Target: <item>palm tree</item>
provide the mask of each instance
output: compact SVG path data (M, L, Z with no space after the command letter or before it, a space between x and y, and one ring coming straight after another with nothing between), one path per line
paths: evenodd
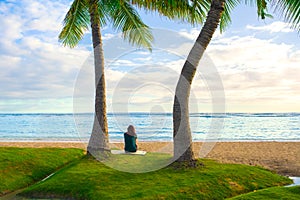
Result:
M192 149L192 136L189 121L189 108L188 104L190 91L193 78L197 69L197 67L204 53L212 38L214 33L219 25L222 31L230 22L230 12L237 4L242 2L239 0L211 0L210 8L207 14L206 20L194 44L182 69L180 77L177 84L173 107L174 149L174 157L178 162L186 161L193 165L195 158ZM266 17L271 16L266 12L268 8L272 8L275 13L279 13L287 22L291 23L293 28L300 30L300 0L245 0L245 4L256 4L258 16L263 19ZM199 0L193 0L194 4L206 2Z
M179 162L188 161L190 165L194 165L195 157L192 148L192 137L189 120L189 98L191 87L192 81L197 69L197 67L205 50L209 43L214 33L217 28L222 16L224 10L225 0L212 0L209 12L208 12L206 21L201 31L186 60L182 69L181 74L176 87L174 100L173 107L173 128L174 150L174 158Z
M105 80L104 71L104 59L101 35L101 29L107 22L111 22L114 28L123 32L123 37L133 44L151 49L152 36L148 26L143 23L138 14L129 2L125 0L115 1L117 0L74 0L64 19L64 26L59 36L59 40L66 46L73 48L77 45L90 25L92 32L92 36L94 55L95 79L96 94L95 97L95 112L93 128L87 149L89 153L93 154L93 152L103 152L109 149L108 127L107 123L106 108Z

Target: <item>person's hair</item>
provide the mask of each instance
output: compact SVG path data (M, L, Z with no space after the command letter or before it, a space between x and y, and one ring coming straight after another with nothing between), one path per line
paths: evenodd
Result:
M127 129L127 131L128 135L135 136L136 136L136 134L135 129L133 125L129 125Z

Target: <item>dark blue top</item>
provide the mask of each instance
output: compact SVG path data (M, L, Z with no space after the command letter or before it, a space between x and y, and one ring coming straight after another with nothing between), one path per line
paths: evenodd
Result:
M125 151L131 152L135 152L137 151L137 147L136 142L137 137L135 136L128 135L127 133L124 133L125 147Z

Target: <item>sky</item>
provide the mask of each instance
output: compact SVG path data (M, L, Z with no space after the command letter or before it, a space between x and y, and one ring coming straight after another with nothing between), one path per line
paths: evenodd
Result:
M58 113L93 112L94 78L92 62L91 34L88 30L83 39L76 48L71 49L60 44L58 40L58 35L62 28L62 21L71 3L69 0L9 0L5 1L0 0L0 22L1 26L0 37L0 113ZM216 32L199 67L193 82L190 103L190 112L214 112L215 99L223 99L215 94L224 95L224 112L300 112L300 35L275 14L273 19L259 20L254 7L240 5L232 12L232 23L224 33ZM109 25L102 28L106 66L107 107L109 112L171 112L175 89L179 74L188 53L201 29L201 25L194 27L186 23L169 20L156 14L147 13L141 10L139 12L144 22L152 28L154 39L152 54L145 49L141 49L128 45L114 29Z

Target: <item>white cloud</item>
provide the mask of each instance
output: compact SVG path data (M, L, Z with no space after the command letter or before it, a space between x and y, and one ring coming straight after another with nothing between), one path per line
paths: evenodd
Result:
M265 104L267 110L270 111L273 104L275 110L282 110L291 111L292 107L297 108L297 103L300 99L299 90L299 78L300 73L299 66L299 51L296 46L291 44L277 43L272 40L264 39L259 39L252 36L234 36L230 37L217 39L208 47L208 53L217 67L222 78L226 95L228 108L234 111L242 109L249 111L254 110L256 105L261 110Z
M227 71L229 67L232 70L236 69L239 70L258 70L262 71L266 69L282 68L286 67L287 64L291 65L295 65L295 62L290 62L290 54L292 54L294 46L289 44L281 43L280 44L276 43L271 40L261 39L256 38L252 36L247 36L243 37L237 36L226 38L222 38L214 41L214 44L208 47L208 53L213 56L213 61L217 66L221 66L226 67Z
M266 31L272 33L276 33L280 32L284 33L293 32L293 31L288 23L286 23L279 21L277 21L270 24L263 26L254 26L248 25L245 27L249 30L251 30Z
M149 57L135 58L134 61L143 62L147 62L152 60L153 59L152 56L147 56Z
M136 64L134 62L130 60L118 59L111 63L113 66L133 66Z
M27 30L43 31L44 32L48 31L52 31L57 33L61 28L63 17L66 12L67 12L68 6L69 5L65 5L63 2L55 1L40 1L30 0L26 0L22 2L22 3L24 11L26 14L27 21L24 28Z
M190 39L191 40L195 41L198 36L200 32L200 29L194 28L193 28L189 30L183 29L179 31L179 34Z
M104 33L106 34L102 35L102 40L108 40L116 36L116 35L109 33Z
M2 55L0 55L0 66L6 66L8 70L13 70L15 66L16 67L21 61L21 58L16 56ZM1 70L0 73L0 74L5 73L8 71Z
M57 38L60 28L62 19L68 8L64 1L41 1L25 0L15 2L11 1L0 4L0 22L2 26L0 34L0 69L1 99L10 102L14 101L19 103L23 101L26 105L27 99L44 98L71 98L73 91L73 83L79 69L90 52L81 48L70 49L62 46L58 43ZM17 108L10 107L11 111Z
M23 35L21 33L21 28L23 20L22 19L20 16L14 15L6 16L2 14L0 20L2 28L0 33L1 37L5 37L5 39L12 40L20 39Z
M191 40L191 41L195 41L199 35L200 33L200 31L202 27L195 27L197 28L192 28L189 30L185 29L181 29L178 33L183 36ZM219 29L217 29L214 34L213 37L214 39L222 37L222 34L221 34Z

